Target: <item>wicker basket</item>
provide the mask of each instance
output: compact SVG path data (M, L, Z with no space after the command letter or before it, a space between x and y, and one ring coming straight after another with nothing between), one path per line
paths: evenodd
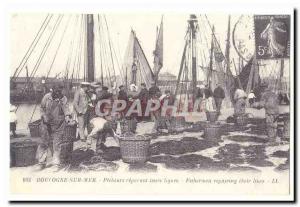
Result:
M12 158L13 156L15 160L13 161L14 165L14 166L19 167L29 166L35 164L36 162L36 152L38 144L28 139L22 142L19 142L12 144Z
M214 122L218 120L219 113L215 111L208 111L207 113L206 111L207 121Z
M74 124L70 125L69 124L65 126L64 133L62 141L65 142L71 142L76 141L77 124L77 123Z
M126 133L123 137L119 137L121 156L122 156L122 160L127 163L143 163L147 161L148 159L150 142L151 138L146 136L130 134L131 133Z
M41 119L40 119L38 120L37 120L28 124L28 125L30 132L31 137L40 137L40 129Z
M71 161L73 149L73 142L64 142L60 144L60 163L63 164L69 164Z
M242 115L236 116L236 124L239 126L244 126L248 124L248 114L244 114Z
M128 132L135 133L137 125L137 121L134 119L125 119L120 123L121 125L121 130L122 134L124 134Z
M277 136L277 128L273 127L267 126L266 130L267 132L267 136L270 138L276 138Z
M282 117L284 118L283 133L283 138L288 139L290 138L290 115L288 114L286 114Z
M217 123L208 123L204 128L204 137L208 139L215 140L219 140L221 136L222 132L222 125Z

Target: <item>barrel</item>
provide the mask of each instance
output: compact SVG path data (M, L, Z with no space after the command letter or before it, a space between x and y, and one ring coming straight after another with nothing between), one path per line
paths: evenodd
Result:
M206 113L207 121L212 122L214 122L218 120L219 112L213 111L207 111Z
M125 133L123 136L119 137L120 148L122 160L126 163L144 163L148 160L149 154L149 150L150 142L151 138L149 136L137 135L130 133Z
M222 132L222 125L221 125L218 123L207 123L205 127L204 128L204 137L208 139L215 140L219 140L221 138Z

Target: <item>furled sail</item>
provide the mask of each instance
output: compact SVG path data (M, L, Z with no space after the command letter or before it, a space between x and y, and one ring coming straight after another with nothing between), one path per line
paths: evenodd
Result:
M163 66L163 20L162 18L161 22L157 37L156 42L156 44L155 49L153 53L154 57L154 65L153 72L155 76L155 80L157 81L158 77L158 75L160 71Z
M150 87L151 83L154 79L154 75L147 60L145 55L139 42L134 31L132 29L130 36L127 48L125 55L123 67L123 71L125 72L125 80L127 87L131 84L136 84L134 85L140 86L141 83L145 83L147 87Z

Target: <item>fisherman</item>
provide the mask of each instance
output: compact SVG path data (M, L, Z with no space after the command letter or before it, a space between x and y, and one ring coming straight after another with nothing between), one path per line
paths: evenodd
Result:
M157 93L161 91L160 90L158 86L156 86L155 81L152 81L151 83L151 87L149 89L149 98L154 98L152 97L156 96Z
M246 103L247 95L243 89L241 88L237 88L234 94L234 116L240 116L245 114L246 107Z
M161 116L160 125L165 125L163 126L167 127L169 133L173 131L172 125L173 119L172 114L172 110L174 109L170 108L168 109L167 109L165 114L163 114L159 115ZM175 98L173 94L172 95L170 90L165 90L165 94L163 95L159 98L161 105L161 113L162 113L162 107L166 106L170 106L174 105L175 101ZM160 126L156 126L156 130L158 127Z
M90 122L92 129L87 138L86 147L87 149L91 149L98 154L104 153L105 147L106 137L109 135L113 137L114 137L114 131L115 129L113 121L114 121L112 116L111 115L111 105L109 104L104 104L104 108L103 109L106 114L104 117L97 117L93 118ZM117 140L114 141L118 142Z
M126 102L126 106L125 109L120 112L122 118L123 117L124 117L128 109L128 96L125 88L124 85L122 85L120 86L119 87L118 100L122 100Z
M41 126L40 124L42 143L38 147L37 152L38 168L41 169L45 168L48 163L46 162L52 153L52 164L58 167L61 163L60 156L61 150L61 146L62 138L64 134L64 130L67 123L70 119L71 115L67 101L67 97L62 94L62 87L54 87L52 92L47 93L43 98L41 102Z
M124 85L120 85L122 86L119 86L119 90L118 97L119 100L123 100L127 102L128 100L128 96L125 88Z
M95 92L97 100L99 98L102 92L102 84L100 82L96 82L96 85L100 87L95 88Z
M205 106L206 112L212 112L217 110L215 99L213 97L213 93L209 90L206 89L205 92L205 98L206 96L205 102Z
M262 84L263 91L262 96L260 101L253 104L253 107L259 109L264 108L265 110L266 118L266 122L267 132L270 139L270 143L276 143L276 141L281 141L278 137L279 140L275 139L277 138L277 120L279 113L279 104L278 97L276 93L272 91L271 87L266 84Z
M112 95L113 94L108 91L108 87L106 86L102 86L102 90L98 98L96 99L98 100L102 100L106 99L111 98Z
M130 99L134 99L138 98L138 88L135 84L131 84L130 87L130 89L128 93L128 98Z
M219 114L220 114L221 106L222 106L222 102L225 97L225 93L223 89L220 84L215 85L217 86L214 91L213 94L216 105L216 109Z
M102 86L99 85L95 82L94 82L90 84L90 88L87 92L88 102L88 109L87 111L88 115L88 119L89 121L95 117L96 117L95 108L97 100L97 97L96 90ZM88 128L88 134L91 130L91 128L88 123L87 130Z
M212 96L213 94L211 89L209 85L205 85L204 92L206 100L207 98Z
M149 97L149 92L147 88L145 83L141 83L141 89L138 95L139 100L140 100L142 112L142 116L141 119L146 118L144 117L145 113L145 112L147 105Z
M81 85L81 87L75 92L74 96L73 107L74 105L74 110L76 113L78 121L78 125L79 131L80 140L84 142L86 141L85 130L87 128L89 120L88 121L89 116L88 112L89 102L88 94L87 94L89 89L90 83L86 82L82 82Z
M16 130L17 123L17 119L16 110L17 110L16 106L15 106L11 104L10 107L10 131L12 132L13 136L13 137L17 137Z
M202 84L198 85L197 86L196 93L195 95L196 101L198 104L198 106L197 111L201 112L205 107L204 108L205 102L206 101L204 101L206 97L205 96L205 92L204 94L205 88L206 87Z
M248 101L250 106L252 106L252 105L255 101L256 96L255 95L253 90L252 89L248 95Z

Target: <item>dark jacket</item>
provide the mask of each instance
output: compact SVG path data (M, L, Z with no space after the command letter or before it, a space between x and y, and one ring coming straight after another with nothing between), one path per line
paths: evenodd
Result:
M120 92L119 90L118 98L119 100L123 100L128 101L128 96L126 92L127 91L122 90Z
M141 91L139 93L138 98L142 101L147 101L149 97L149 93L147 89L145 88L141 89Z
M112 93L107 92L109 91L103 90L102 89L101 93L100 93L98 98L96 99L99 100L110 99L112 97Z
M207 88L204 90L205 98L211 97L213 95L211 89Z
M155 96L159 91L160 93L160 89L156 86L153 86L149 88L149 96L151 97Z
M196 98L203 98L204 96L204 90L199 88L197 88L196 93Z
M225 94L224 90L220 87L219 87L215 88L215 89L213 94L214 98L220 98L224 99L225 98Z

